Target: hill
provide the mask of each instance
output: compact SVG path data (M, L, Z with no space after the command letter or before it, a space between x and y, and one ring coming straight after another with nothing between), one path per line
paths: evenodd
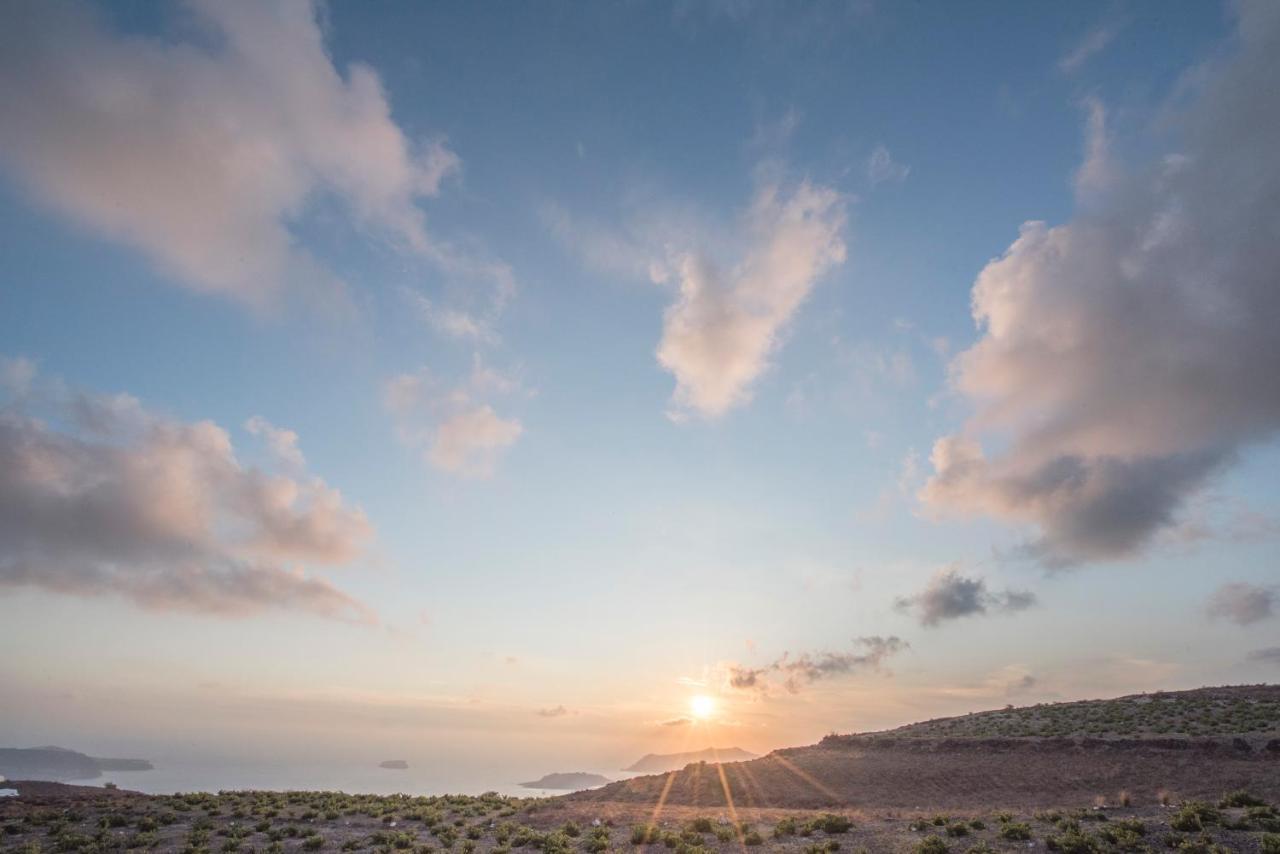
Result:
M890 730L885 734L910 737L985 738L1138 737L1187 737L1280 734L1280 686L1261 685L1206 688L1185 691L1130 695L1112 699L1075 701L996 710L921 722Z
M648 754L630 766L621 770L632 772L651 773L662 773L678 769L695 762L735 762L756 759L756 755L735 747L721 749L717 748L708 748L703 750L670 754Z
M565 772L547 774L538 780L521 783L521 787L536 789L559 790L582 790L601 786L612 782L607 778L598 774L582 772Z
M1120 801L1122 790L1130 798L1156 804L1162 793L1214 800L1228 790L1246 788L1280 799L1280 686L1263 685L1173 692L1007 709L923 722L885 732L829 736L816 745L775 751L764 758L721 765L695 764L667 774L639 777L568 797L579 801L666 804L705 807L727 806L771 808L820 808L825 807L970 809L1072 805Z
M33 748L0 748L0 775L17 779L62 781L90 780L100 777L104 771L124 771L151 770L153 766L147 760L129 759L95 758L82 753L55 746L45 746Z

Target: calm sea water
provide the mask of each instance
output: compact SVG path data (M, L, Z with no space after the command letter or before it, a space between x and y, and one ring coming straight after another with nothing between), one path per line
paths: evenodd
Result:
M552 770L588 771L617 781L637 775L620 771L584 769L550 769L537 773L521 772L515 769L446 767L410 761L408 770L382 769L376 763L220 762L183 761L179 763L156 759L153 771L107 772L98 780L80 781L80 785L101 785L109 780L120 787L152 794L172 794L178 792L212 792L243 789L340 791L351 793L427 795L454 794L480 794L491 790L506 795L526 797L565 794L563 790L544 790L521 787L519 781L537 779Z

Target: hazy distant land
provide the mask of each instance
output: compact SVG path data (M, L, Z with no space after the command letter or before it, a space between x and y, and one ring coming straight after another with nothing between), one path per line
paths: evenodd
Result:
M601 775L587 772L563 772L548 774L535 781L520 783L524 788L538 789L575 791L598 787L611 783L611 780Z
M721 749L716 747L697 751L668 754L647 754L632 765L621 770L632 772L638 772L651 774L677 770L695 762L735 762L756 759L757 755L735 747Z
M150 761L140 759L104 758L92 757L76 751L54 746L45 746L33 748L0 748L0 775L13 779L34 779L58 781L79 781L98 779L104 772L117 771L143 771L154 769Z
M394 760L386 760L379 763L379 768L394 770L407 770L409 766L406 760L398 759Z

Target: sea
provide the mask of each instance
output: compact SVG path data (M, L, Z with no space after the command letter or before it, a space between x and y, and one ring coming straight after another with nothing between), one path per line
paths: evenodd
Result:
M477 795L487 792L519 797L562 796L566 791L523 787L521 781L535 780L552 771L582 771L599 774L611 780L626 779L637 775L631 772L574 768L550 769L536 773L490 767L459 768L409 760L408 769L384 769L376 762L221 761L184 759L179 763L153 758L154 769L143 771L110 771L93 780L69 781L78 785L101 786L110 781L120 788L152 794L246 790L305 791L340 791L352 794L404 794L417 796L451 794Z

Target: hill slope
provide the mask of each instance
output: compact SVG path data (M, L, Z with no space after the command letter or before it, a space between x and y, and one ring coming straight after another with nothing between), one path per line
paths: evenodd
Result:
M829 807L972 809L999 807L1044 807L1118 800L1123 790L1139 803L1155 803L1161 791L1184 797L1216 799L1229 789L1247 788L1272 799L1280 797L1280 740L1275 722L1280 685L1206 689L1002 710L920 723L887 732L831 736L816 745L776 751L757 760L722 765L694 764L669 774L640 777L569 797L577 800L656 804L664 791L666 804L708 807L727 806L726 793L738 807L808 808Z

